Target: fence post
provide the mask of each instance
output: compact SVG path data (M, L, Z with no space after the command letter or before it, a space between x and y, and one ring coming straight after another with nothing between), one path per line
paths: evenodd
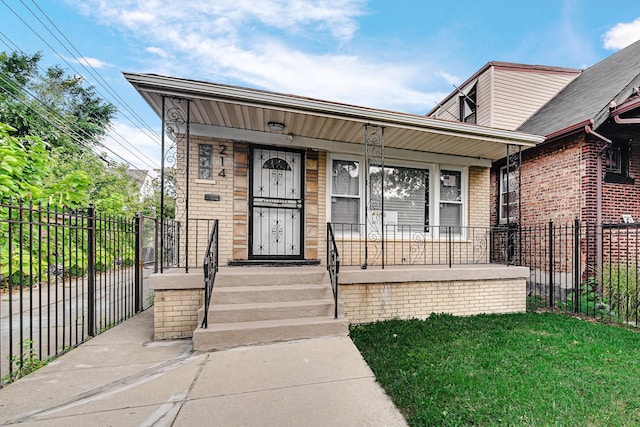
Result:
M135 311L138 312L142 311L142 269L143 269L141 252L143 247L142 242L142 216L141 212L137 212L135 220L135 262L134 260L135 269L134 280L135 284L134 297Z
M155 217L154 220L154 273L158 274L159 248L159 222L157 217Z
M95 209L92 203L90 204L88 209L87 228L87 247L88 251L87 260L88 267L87 272L88 300L87 304L88 310L88 336L96 336L96 321L95 317L96 311L95 288L95 259L96 255L95 234Z
M548 245L549 263L548 267L549 271L549 307L553 309L554 307L554 267L554 234L553 223L550 219L549 223L548 240Z
M573 297L574 305L573 309L574 313L579 313L580 309L579 305L581 292L580 286L581 280L581 224L579 219L574 219L574 261L573 263L574 267L573 271L574 281Z
M452 227L448 225L447 230L447 243L448 247L449 263L449 268L453 267L452 266L453 249L452 236Z

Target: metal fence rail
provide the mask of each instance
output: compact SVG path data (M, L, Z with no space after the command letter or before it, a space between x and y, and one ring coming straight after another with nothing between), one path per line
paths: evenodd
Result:
M8 201L0 204L0 377L5 381L13 377L26 358L47 359L83 342L90 337L126 319L142 309L142 255L145 244L148 252L155 252L152 245L142 239L142 217L127 219L97 214L94 208L66 211Z
M353 224L331 223L335 238L337 249L341 255L341 266L363 266L414 265L443 265L450 266L464 264L508 263L510 259L509 253L514 251L508 247L514 244L507 228L444 226L430 226L388 225L373 227L368 224Z
M640 326L640 278L638 273L640 264L640 224L609 224L599 225L576 221L571 224L555 224L551 222L542 225L522 227L518 234L517 257L520 264L530 268L530 277L527 283L527 295L530 306L544 307L598 318L622 324Z

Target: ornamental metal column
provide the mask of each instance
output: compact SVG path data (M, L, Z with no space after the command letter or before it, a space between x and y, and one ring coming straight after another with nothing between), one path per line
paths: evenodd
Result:
M507 263L510 264L515 261L516 256L519 258L521 253L519 246L521 241L520 237L521 223L522 220L521 215L521 151L521 146L513 146L507 143L506 170L507 187L506 196L507 242ZM515 204L515 213L511 210ZM515 221L516 222L512 222L512 214ZM520 265L522 260L519 259Z
M165 264L164 257L171 257L171 266L182 266L183 262L187 273L189 266L189 176L190 130L190 99L170 97L162 96L162 123L161 148L162 152L161 161L160 239L161 257L161 273ZM173 195L176 201L175 212L175 219L178 226L183 220L185 224L184 251L180 252L180 227L173 226L167 229L164 215L165 199L165 193ZM172 169L175 175L175 180L173 188L167 188L165 177L167 169ZM171 138L171 145L167 148L165 142L165 134ZM167 247L166 237L173 238L171 248ZM180 183L184 183L184 189L181 187ZM168 233L174 233L169 236Z
M385 265L384 247L385 243L384 210L384 177L385 173L384 160L384 127L366 124L365 129L365 168L364 172L365 182L365 249L365 262L362 266L363 270L367 268L370 263L374 265L379 256L383 270ZM371 170L377 170L372 175Z

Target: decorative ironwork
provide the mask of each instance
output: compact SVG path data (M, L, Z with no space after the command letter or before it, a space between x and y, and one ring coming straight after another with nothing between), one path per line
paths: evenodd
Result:
M509 193L513 187L515 202L515 212L511 212L512 205L508 199L506 208L507 230L507 240L506 244L507 252L506 254L508 263L514 263L518 260L515 259L516 255L522 253L517 245L520 240L518 233L522 218L521 217L521 166L522 162L521 151L521 146L515 147L509 144L507 146L506 166L507 182L507 190ZM511 218L516 218L513 222ZM507 199L510 194L507 193Z
M182 98L162 97L162 129L161 186L162 190L160 214L162 218L161 224L164 224L164 198L165 194L175 198L175 220L187 223L189 219L189 164L190 128L189 124L190 118L190 101ZM189 230L185 227L185 246L178 252L183 258L178 260L178 264L186 266L188 272L188 263L189 252L187 243ZM169 184L166 179L166 173L172 173L175 181ZM170 140L169 146L165 145L165 134ZM164 247L164 242L161 242L161 247ZM161 236L165 234L161 231Z
M384 206L384 176L385 172L384 159L384 127L375 125L365 124L365 182L365 261L361 268L366 269L370 263L375 264L378 259L380 259L380 264L384 269L384 247L385 243ZM370 175L371 167L377 167L381 168L381 176L380 180L372 181ZM379 195L379 199L371 196L374 194Z
M474 234L473 239L473 245L474 263L480 263L487 259L488 249L489 249L488 240L488 236L486 232L484 233L480 233Z
M203 267L204 267L205 284L204 291L204 313L203 320L201 324L202 328L208 328L208 313L214 285L216 274L218 270L219 260L219 245L218 222L216 218L209 237L207 248L205 254Z

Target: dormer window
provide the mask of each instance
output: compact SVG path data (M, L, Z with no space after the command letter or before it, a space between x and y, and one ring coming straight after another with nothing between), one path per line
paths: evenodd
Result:
M460 113L460 122L476 124L476 111L477 107L476 100L476 84L474 84L470 90L465 94L460 95L459 99Z

